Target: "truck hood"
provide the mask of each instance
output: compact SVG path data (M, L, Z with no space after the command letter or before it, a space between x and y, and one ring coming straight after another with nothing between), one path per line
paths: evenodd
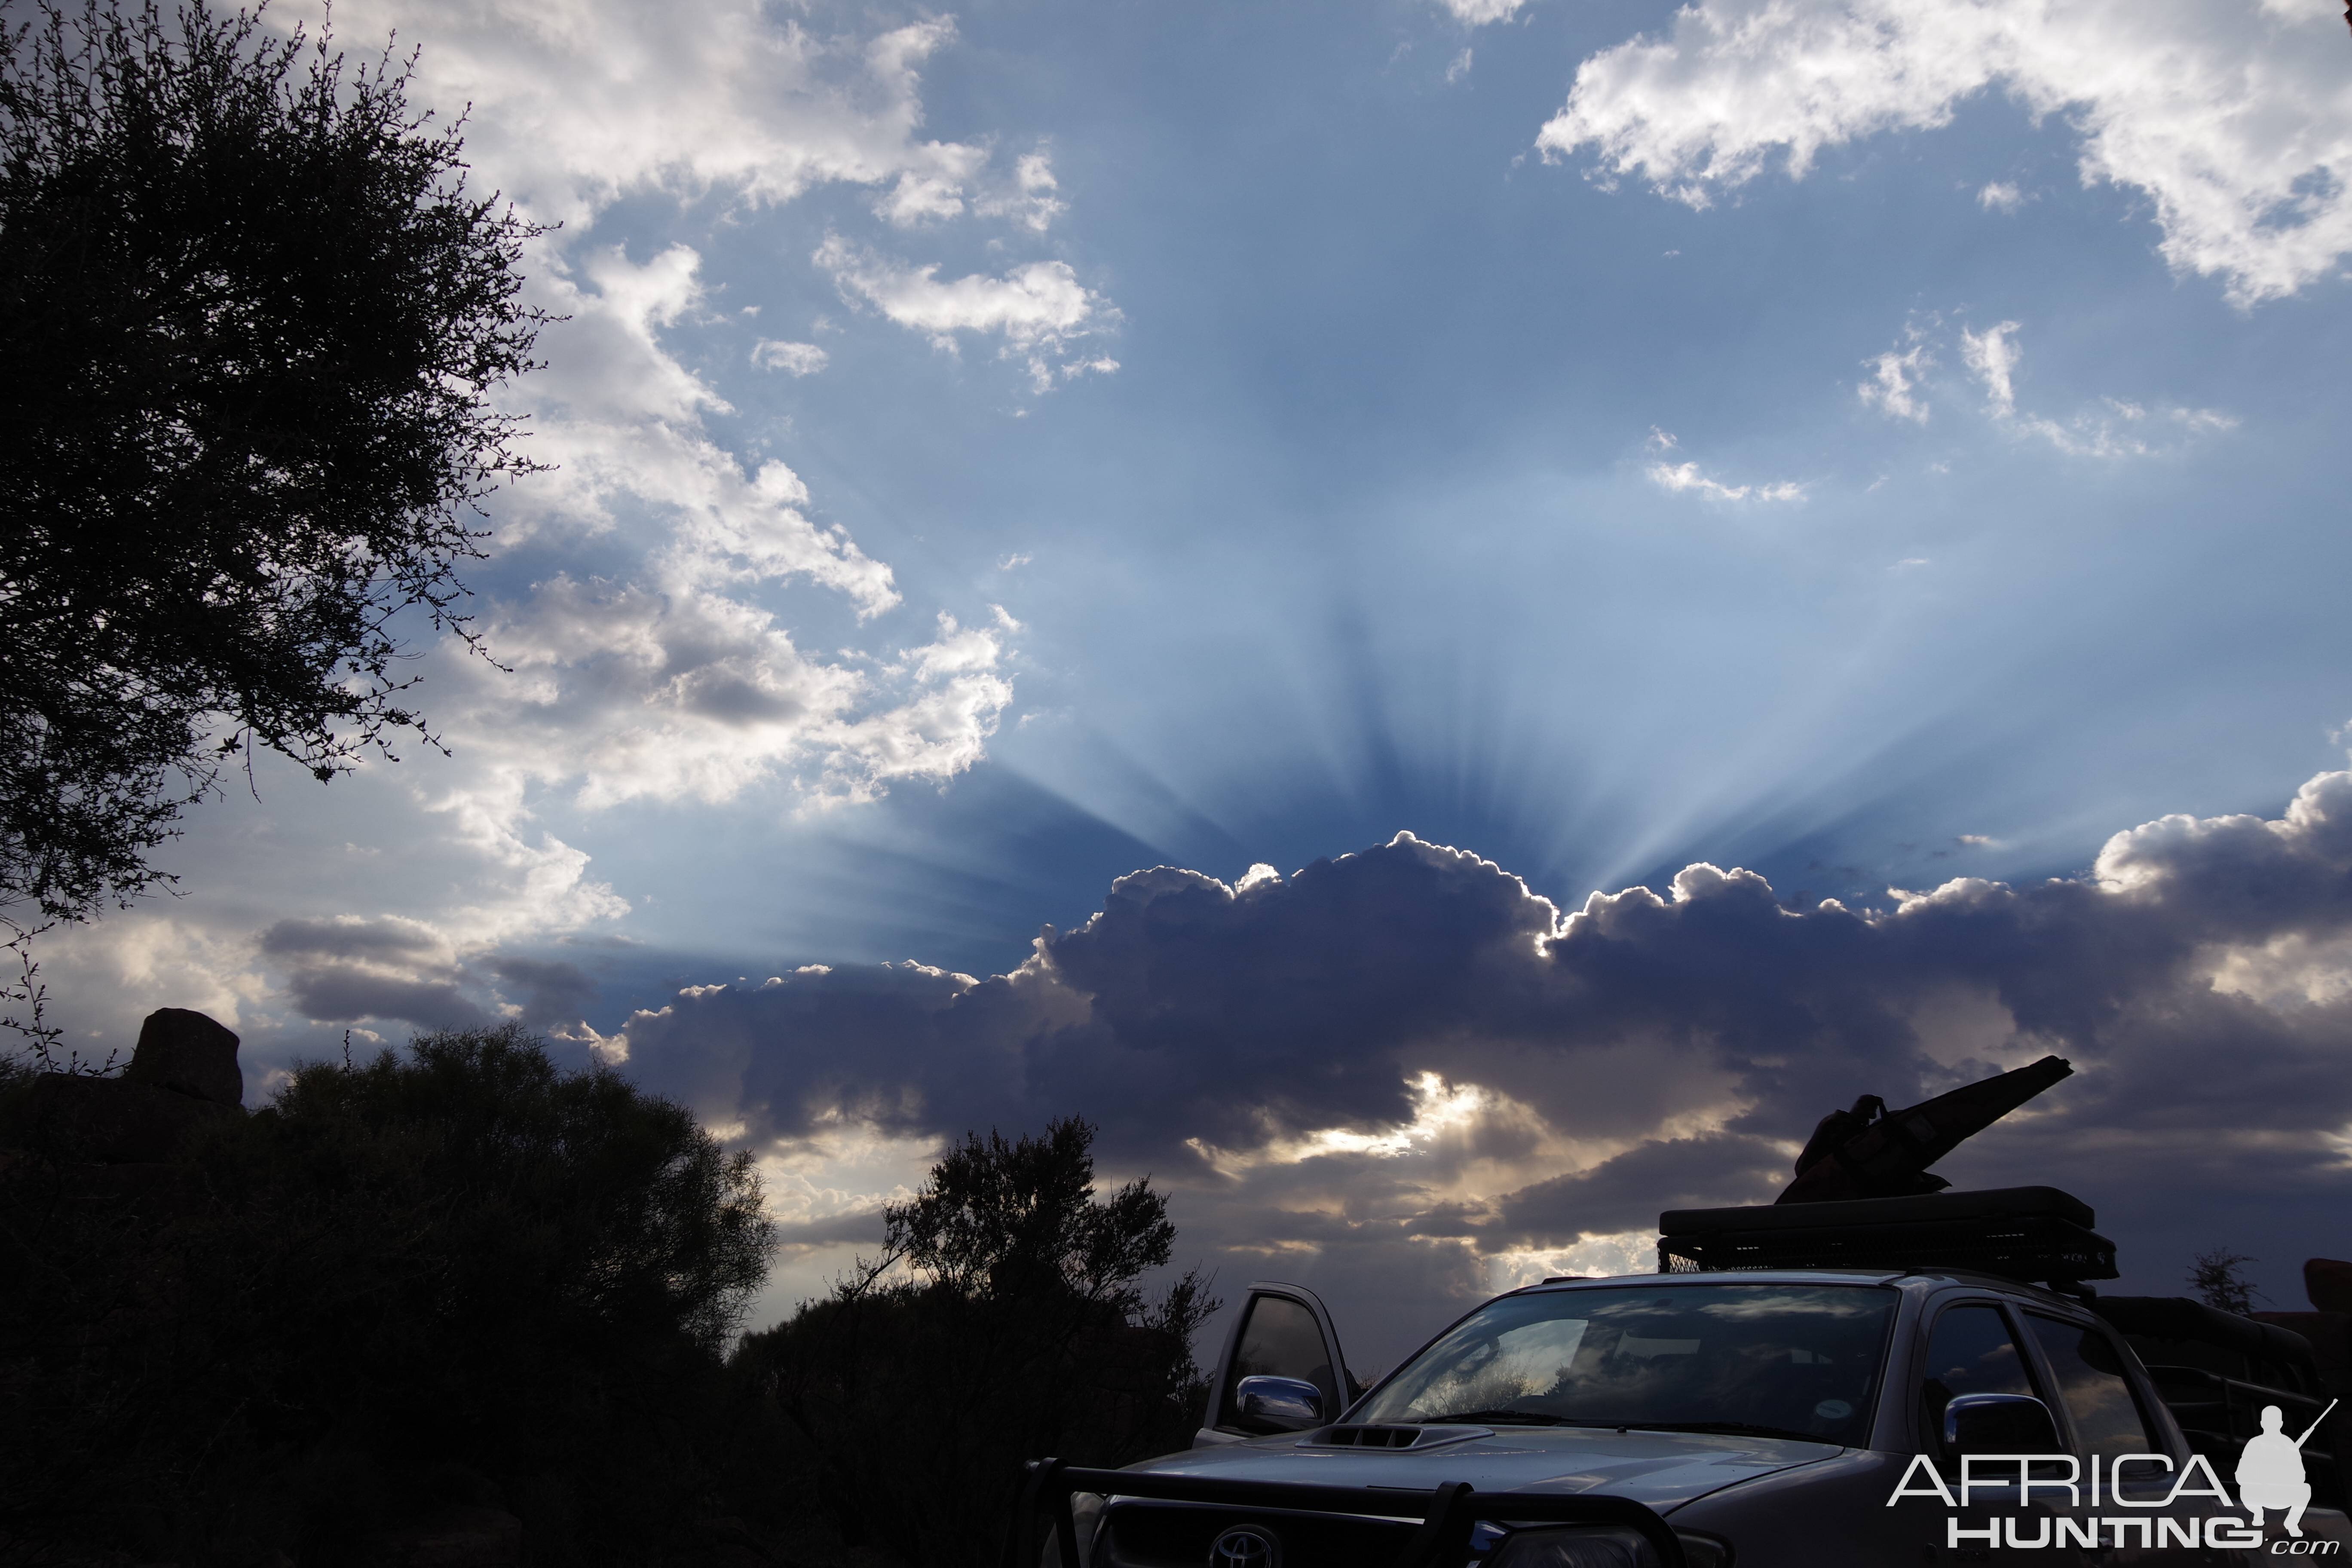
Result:
M1171 1454L1127 1468L1162 1474L1425 1490L1455 1480L1468 1481L1477 1491L1601 1492L1639 1501L1662 1512L1716 1490L1780 1470L1828 1459L1843 1451L1836 1445L1759 1436L1612 1429L1529 1426L1491 1428L1454 1441L1408 1450L1360 1451L1314 1446L1289 1435Z

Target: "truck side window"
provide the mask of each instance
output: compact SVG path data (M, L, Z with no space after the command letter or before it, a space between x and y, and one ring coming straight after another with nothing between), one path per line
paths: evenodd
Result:
M1326 1419L1336 1419L1339 1410L1336 1384L1321 1331L1314 1315L1303 1304L1284 1297L1262 1295L1252 1298L1221 1402L1223 1409L1233 1410L1235 1387L1242 1378L1259 1374L1285 1376L1311 1382L1322 1392Z
M1939 1445L1945 1407L1956 1394L1983 1393L2033 1394L2023 1360L2000 1310L1989 1303L1966 1303L1948 1308L1937 1318L1929 1339L1922 1386L1923 1441L1931 1450Z
M2162 1452L2148 1432L2123 1370L2120 1356L2104 1331L2030 1311L2026 1320L2055 1377L2062 1400L2073 1419L2085 1456Z

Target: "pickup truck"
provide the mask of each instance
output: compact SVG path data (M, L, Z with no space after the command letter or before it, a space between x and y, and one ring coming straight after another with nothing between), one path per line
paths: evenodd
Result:
M1968 1268L1814 1268L1554 1279L1501 1295L1469 1311L1367 1389L1349 1373L1330 1313L1311 1290L1277 1281L1254 1282L1237 1305L1193 1447L1113 1472L1034 1465L1013 1563L1122 1568L1936 1568L1945 1564L2084 1565L2245 1563L2284 1555L2345 1558L2352 1530L2342 1511L2309 1505L2291 1536L2280 1509L2249 1521L2231 1474L2195 1456L2128 1342L2074 1293Z

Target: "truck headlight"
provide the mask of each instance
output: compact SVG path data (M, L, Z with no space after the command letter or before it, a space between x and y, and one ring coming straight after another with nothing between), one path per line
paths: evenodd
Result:
M1570 1527L1517 1531L1508 1536L1492 1561L1493 1568L1659 1568L1659 1558L1650 1543L1637 1531L1621 1527Z

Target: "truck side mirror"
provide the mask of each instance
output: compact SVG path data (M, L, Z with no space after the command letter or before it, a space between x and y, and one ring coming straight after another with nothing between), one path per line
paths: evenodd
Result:
M2022 1394L1986 1393L1956 1395L1946 1405L1943 1421L1943 1445L1947 1455L1954 1458L1972 1454L2056 1454L2063 1452L2051 1412L2041 1399Z
M1319 1426L1324 1422L1322 1394L1314 1384L1303 1380L1262 1373L1243 1378L1235 1387L1237 1414L1246 1422L1276 1431L1298 1431Z

